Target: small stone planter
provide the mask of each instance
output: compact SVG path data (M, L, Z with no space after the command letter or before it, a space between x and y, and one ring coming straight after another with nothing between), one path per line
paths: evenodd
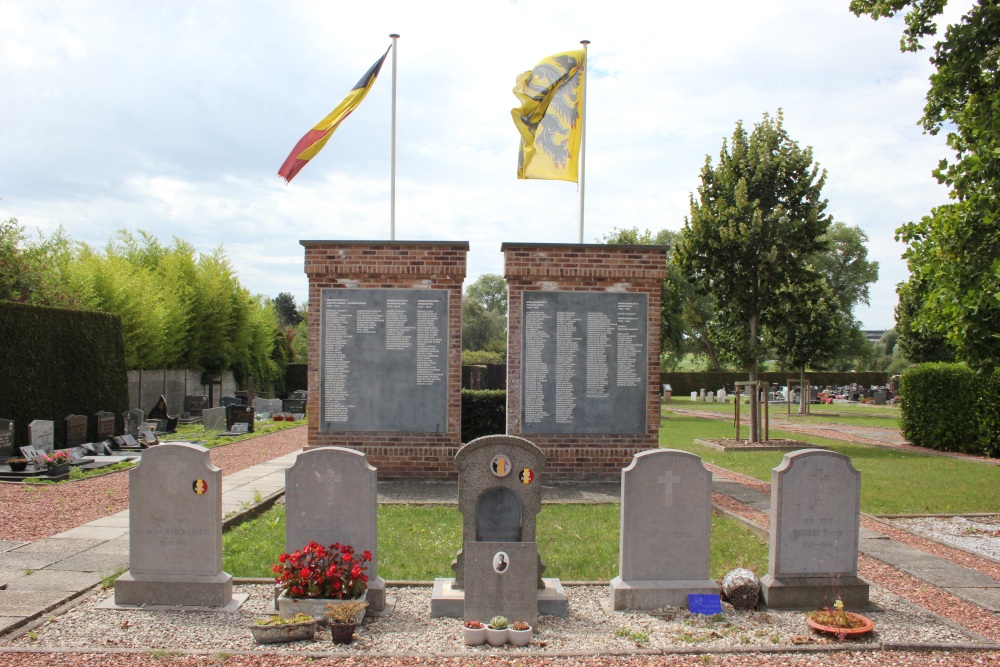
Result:
M65 463L54 466L46 468L46 475L52 477L57 477L65 475L69 473L71 467L69 463Z
M525 630L517 630L510 627L507 631L508 635L507 639L510 644L515 647L523 647L529 645L531 641L533 631L530 626Z
M508 637L508 628L498 630L488 627L485 629L486 633L486 641L490 646L499 647L503 646L507 643Z
M463 626L463 639L466 645L471 646L479 646L486 642L487 636L487 627L471 628Z
M318 622L314 620L296 623L251 625L250 630L257 644L269 644L308 640L312 640L317 630Z

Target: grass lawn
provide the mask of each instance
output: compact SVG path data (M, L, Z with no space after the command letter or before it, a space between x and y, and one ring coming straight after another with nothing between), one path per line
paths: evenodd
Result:
M964 461L948 457L845 443L833 440L771 429L771 438L789 438L822 445L850 457L854 467L861 471L861 510L873 514L967 513L1000 512L1000 466ZM781 463L785 451L758 451L723 452L692 442L696 439L733 438L734 430L730 423L665 412L660 431L660 445L664 447L688 451L701 457L705 461L770 483L772 469Z
M793 423L812 424L832 423L890 428L899 428L899 420L900 412L898 406L868 406L849 404L810 405L810 415L798 416L797 405L792 405L792 416L788 415L786 404L769 404L769 414L771 418L792 419ZM687 396L673 397L669 403L663 405L668 411L671 407L717 413L732 416L734 411L733 401L722 403L694 402ZM741 420L745 422L749 409L749 404L742 404L741 409Z
M307 424L307 418L295 422L266 420L255 421L255 432L233 436L222 436L220 431L205 431L202 423L178 425L176 433L171 434L160 437L161 442L188 441L195 439L198 444L207 448L211 448L223 444L227 444Z
M538 516L537 534L539 551L547 567L544 575L565 580L608 580L617 575L619 542L619 504L581 505L545 505ZM453 576L450 565L461 543L461 515L455 506L380 505L378 509L379 555L379 575L388 580L429 580ZM272 577L270 568L284 549L284 505L278 505L253 521L243 524L223 535L223 569L237 577ZM765 542L728 517L713 516L710 575L718 580L734 567L746 567L762 575L766 573L768 548Z

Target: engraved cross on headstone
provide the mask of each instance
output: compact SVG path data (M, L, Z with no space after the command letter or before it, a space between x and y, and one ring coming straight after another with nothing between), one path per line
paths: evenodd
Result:
M817 469L809 475L810 479L813 481L815 494L814 501L814 505L819 506L823 501L822 495L825 483L829 479L829 475L820 469Z
M680 477L675 472L668 470L661 476L657 478L657 483L664 484L664 502L667 507L672 507L673 502L672 493L672 488L674 484L681 481Z

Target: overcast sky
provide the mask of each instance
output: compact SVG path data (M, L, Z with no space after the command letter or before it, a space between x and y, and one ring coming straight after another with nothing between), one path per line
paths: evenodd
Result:
M516 180L517 134L510 116L515 78L547 55L579 47L580 39L590 39L584 242L594 242L616 227L681 229L706 155L714 159L740 119L750 128L765 113L784 109L786 130L829 172L824 192L834 219L863 228L870 238L869 256L882 266L870 305L855 312L866 328L883 329L894 325L895 285L908 277L893 230L946 201L946 192L930 175L940 158L951 156L942 138L925 135L917 125L931 72L927 52L903 55L898 48L902 19L873 21L850 14L847 0L726 0L678 3L594 0L559 2L490 0L346 2L294 0L180 1L167 2L0 0L0 219L15 217L33 233L64 227L72 239L102 247L118 229L144 229L168 244L175 235L206 252L222 244L244 286L272 297L285 290L307 300L301 239L388 240L390 232L391 55L370 94L288 187L275 173L296 141L337 104L398 34L396 239L470 241L468 282L487 272L502 273L501 242L578 242L579 196L576 183Z

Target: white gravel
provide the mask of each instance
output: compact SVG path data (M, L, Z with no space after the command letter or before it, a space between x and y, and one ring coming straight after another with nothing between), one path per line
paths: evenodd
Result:
M683 610L669 609L662 613L607 613L600 603L608 595L606 586L566 586L570 609L569 617L541 616L529 648L466 647L462 640L460 619L429 618L431 587L390 588L387 593L397 601L393 615L366 619L353 644L343 647L331 643L328 632L319 631L315 640L257 647L248 628L267 606L274 587L266 585L237 585L233 592L249 594L249 598L238 612L179 612L99 609L96 605L113 594L110 590L96 594L77 607L13 641L11 646L39 648L137 648L149 650L193 649L207 651L330 652L350 654L512 654L537 653L545 655L587 652L626 653L644 649L667 650L680 648L769 647L837 642L810 631L801 612L746 612L729 609L722 617L697 616ZM872 588L872 599L878 609L865 613L876 622L876 631L851 643L909 642L976 643L976 637L939 621L935 617L878 588Z
M887 519L891 524L945 544L971 552L1000 563L1000 515L989 517L939 517L895 518Z

